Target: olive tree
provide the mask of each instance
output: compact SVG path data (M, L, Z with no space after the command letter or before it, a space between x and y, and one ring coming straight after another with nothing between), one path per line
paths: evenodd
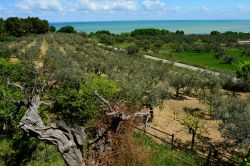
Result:
M240 63L236 72L238 78L243 78L245 80L249 80L250 78L250 61L246 61L241 63Z
M249 120L250 118L249 101L233 97L231 97L226 100L220 105L216 107L214 113L214 117L221 119L223 123L220 127L221 131L225 138L233 139L238 145L242 145L244 147L249 148L250 142L250 129L249 131L250 122Z
M178 98L180 93L180 90L186 87L190 82L191 81L189 75L185 73L181 72L177 72L179 73L174 73L171 78L170 81L170 85L174 87L176 91L175 97Z

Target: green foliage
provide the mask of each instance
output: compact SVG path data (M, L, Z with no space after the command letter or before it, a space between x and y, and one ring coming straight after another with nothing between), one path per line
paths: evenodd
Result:
M58 151L56 147L57 146L51 145L47 145L44 143L39 143L35 150L30 159L26 164L28 166L33 166L37 165L42 166L66 166L66 165L61 155Z
M99 35L100 43L104 43L110 45L112 45L114 42L114 40L112 36L110 35L105 34L101 34Z
M136 132L134 138L135 136L136 141L137 141L143 145L144 145L145 149L145 151L149 151L152 155L151 162L150 164L153 166L164 166L169 165L174 166L193 165L204 165L203 160L197 157L194 157L192 153L183 151L176 151L171 149L171 147L165 144L160 144L154 141L152 137L150 137L145 134L141 132Z
M232 64L237 60L236 57L229 55L225 55L223 58L223 62L226 64Z
M74 27L70 26L66 26L61 28L56 32L67 33L76 33L76 29L75 31Z
M184 31L180 30L178 30L177 29L176 34L180 35L184 35L185 34Z
M50 32L56 32L56 27L54 26L50 26L49 29Z
M5 31L4 21L1 17L0 20L0 37L2 37L2 36Z
M225 53L224 49L219 49L215 52L214 57L217 59L221 59L225 54Z
M81 125L88 122L95 117L100 113L104 113L100 103L97 98L94 94L94 90L97 90L99 94L100 94L107 99L111 101L115 100L118 93L118 87L113 83L102 77L91 77L87 76L80 85L76 85L73 83L68 81L64 81L58 88L58 89L53 92L53 96L59 96L54 105L53 112L58 115L66 122ZM74 121L71 120L74 119Z
M20 18L16 17L12 17L8 18L5 22L7 32L14 36L20 36L24 35L25 31L25 28L23 22Z
M248 153L246 156L243 160L243 162L239 165L242 166L250 166L250 149Z
M250 80L250 61L247 61L240 63L236 72L237 77L242 78L245 80Z
M94 34L99 35L111 35L110 31L105 30L101 30L99 31L98 31Z
M243 52L242 53L243 57L244 56L250 57L250 49L249 48L245 48Z
M39 18L35 17L29 17L25 19L20 18L16 17L10 17L5 20L5 28L7 32L11 35L19 37L29 33L32 33L39 34L48 32L49 28L49 25L47 20L40 20Z
M169 33L169 31L167 30L163 30L165 29L160 30L160 29L149 28L147 29L135 29L135 30L131 32L131 36L133 37L140 36L150 36L165 35Z
M128 54L130 55L134 55L138 54L139 50L139 48L135 46L129 46L127 49Z
M249 101L240 99L234 97L230 97L225 101L221 104L215 108L214 114L214 118L215 117L222 120L223 124L221 126L222 133L224 137L229 138L234 140L240 145L244 146L248 146L250 142L250 132L249 127L250 123L249 119L250 119L249 109L248 105Z
M222 34L218 31L212 31L210 34L213 36Z
M37 17L29 17L25 19L24 18L23 23L25 27L25 33L28 33L41 34L45 33L49 31L49 24L47 20L41 20Z

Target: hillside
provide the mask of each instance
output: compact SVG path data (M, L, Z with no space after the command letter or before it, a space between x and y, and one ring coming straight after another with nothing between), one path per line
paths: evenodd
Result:
M43 128L41 133L33 128L38 124L60 133L69 130L68 137L72 135L73 131L78 130L80 126L84 128L84 135L79 134L83 142L79 147L71 146L84 156L82 162L88 165L166 165L166 161L170 165L202 165L207 161L193 152L205 143L230 145L229 153L235 157L231 159L239 163L248 149L249 130L249 101L246 96L250 93L239 93L235 92L229 78L221 78L206 73L189 71L175 67L170 64L166 64L145 59L140 53L129 54L125 51L119 51L93 42L91 38L74 33L58 33L35 34L17 38L8 42L0 42L0 88L0 139L0 163L4 165L65 165L67 150L56 149L63 145L51 141L49 136L39 139L47 130ZM172 150L170 145L164 146L161 142L133 129L137 126L142 127L145 121L144 117L153 119L147 123L171 134L176 134L176 141L186 144L185 150ZM36 110L38 121L34 124L27 113L32 109ZM217 162L233 164L223 159ZM63 124L52 124L58 121L63 121ZM158 133L153 133L148 129L149 134L155 134L161 137ZM46 145L50 141L56 145ZM73 142L77 144L76 138L72 138ZM207 157L207 148L203 154ZM142 118L137 118L137 112ZM118 125L115 123L118 117ZM148 113L154 111L153 115ZM33 125L29 129L29 124ZM237 135L233 134L238 131ZM38 102L37 106L34 102Z

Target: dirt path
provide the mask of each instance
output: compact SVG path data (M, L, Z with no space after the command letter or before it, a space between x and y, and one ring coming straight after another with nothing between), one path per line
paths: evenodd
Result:
M60 45L56 42L53 34L51 34L51 38L52 38L54 44L55 44L59 47L59 51L63 53L64 54L66 54L66 51L64 47Z
M42 60L43 62L42 58L46 55L48 48L48 44L45 38L44 36L44 38L40 48L40 54L37 60L35 61L36 69L40 69L43 67L43 63Z

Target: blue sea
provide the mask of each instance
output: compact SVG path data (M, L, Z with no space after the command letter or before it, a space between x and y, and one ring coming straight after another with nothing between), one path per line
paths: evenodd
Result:
M130 32L135 29L142 28L152 28L167 29L174 32L177 30L183 30L187 34L207 34L214 30L222 32L228 31L245 32L250 32L250 20L153 20L147 21L107 21L85 22L71 22L49 23L54 26L58 29L64 26L69 25L74 27L79 32L85 32L89 33L91 32L95 32L99 30L109 30L110 32L118 34L124 32Z

